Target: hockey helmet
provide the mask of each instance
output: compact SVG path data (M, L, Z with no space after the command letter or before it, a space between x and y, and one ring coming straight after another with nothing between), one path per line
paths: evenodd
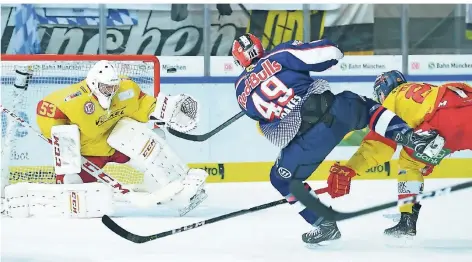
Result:
M89 71L86 78L86 82L88 86L92 92L97 98L100 105L105 109L109 109L112 99L114 95L117 91L120 83L120 79L115 69L112 64L105 60L101 60L96 63Z
M232 48L232 55L234 59L236 64L242 66L246 68L251 65L254 60L261 58L264 54L264 49L261 40L252 34L247 33L234 40Z
M396 70L392 70L392 71L385 72L381 74L376 78L374 86L374 98L377 102L382 103L391 91L402 84L403 84L407 82L404 76L401 72Z

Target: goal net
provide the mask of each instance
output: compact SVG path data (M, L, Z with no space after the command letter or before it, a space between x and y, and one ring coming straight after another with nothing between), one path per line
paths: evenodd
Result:
M1 70L1 80L0 99L3 106L23 119L38 130L36 122L36 107L38 102L49 93L85 79L90 68L99 60L108 60L113 64L120 74L128 76L138 83L144 93L155 96L159 91L159 62L155 56L139 55L2 55ZM7 177L11 184L20 182L43 183L55 183L55 174L53 168L53 158L51 146L36 135L16 122L4 113L2 113L1 120L2 135L1 148L1 173L3 182ZM144 175L126 164L114 164L110 163L105 166L104 171L122 183L127 184L141 184ZM32 75L26 90L15 87L16 69L27 70Z

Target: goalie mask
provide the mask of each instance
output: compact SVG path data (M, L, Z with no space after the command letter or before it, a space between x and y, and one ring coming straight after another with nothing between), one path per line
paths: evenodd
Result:
M254 60L261 58L264 54L264 49L260 40L255 36L249 33L243 35L238 38L233 42L232 51L232 55L234 59L236 64L242 66L246 68L251 65Z
M86 82L93 94L97 97L98 101L102 108L109 109L112 99L119 87L120 81L119 77L113 66L109 62L105 60L101 60L94 65L90 70L87 75Z
M393 70L388 72L383 73L376 78L374 86L374 98L377 102L382 103L386 98L391 91L397 87L407 82L403 74L397 70Z

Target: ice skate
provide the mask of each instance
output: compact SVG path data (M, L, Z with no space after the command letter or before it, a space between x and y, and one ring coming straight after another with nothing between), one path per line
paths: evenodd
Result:
M385 230L384 233L385 235L394 237L398 238L405 237L412 237L416 236L417 231L416 230L416 225L419 213L421 206L420 204L415 204L412 209L412 213L403 212L402 211L400 220L397 225L394 226Z
M414 243L414 238L417 232L416 229L416 225L419 213L421 206L420 204L415 204L412 209L413 213L402 212L398 224L392 227L385 230L384 234L387 238L387 245L404 247L407 246L412 246Z
M341 237L341 233L338 228L336 222L332 221L325 221L327 220L321 222L318 226L314 226L312 230L302 235L302 240L306 243L308 247L322 246L328 243Z

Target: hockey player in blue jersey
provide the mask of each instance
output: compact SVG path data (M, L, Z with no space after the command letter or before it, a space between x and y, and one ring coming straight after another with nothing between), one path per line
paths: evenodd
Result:
M330 221L318 216L303 205L289 192L289 185L293 179L305 181L317 168L326 157L348 132L368 127L383 136L394 140L398 143L430 156L438 155L445 141L435 130L415 132L400 118L371 99L361 96L349 91L344 91L335 95L331 92L328 82L320 79L314 80L310 76L309 71L322 72L337 64L343 57L343 52L332 42L326 39L305 43L294 41L280 44L266 54L260 40L252 34L244 34L233 42L232 53L236 63L245 68L235 83L237 102L246 115L257 122L263 135L271 142L281 148L280 154L270 172L270 182L290 204L299 208L299 214L314 228L301 236L304 242L310 244L319 244L323 242L339 239L341 234L335 221ZM333 196L340 191L345 190L351 179L341 168L336 172L330 171L335 174L328 184L328 193ZM312 189L305 183L306 190Z

